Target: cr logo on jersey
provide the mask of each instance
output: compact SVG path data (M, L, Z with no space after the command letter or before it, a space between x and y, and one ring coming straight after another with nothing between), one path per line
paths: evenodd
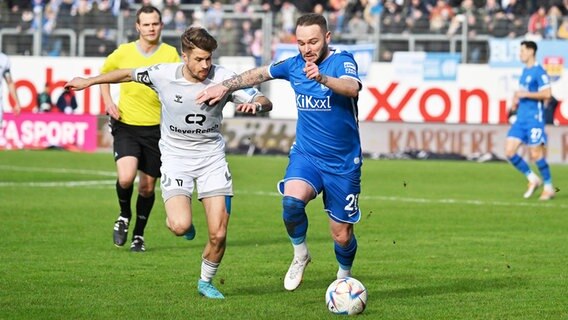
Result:
M185 122L189 124L197 124L201 126L203 126L204 123L206 119L206 116L201 114L188 114L185 118Z
M148 71L143 71L145 72L141 72L136 75L137 82L142 83L148 85L152 85L152 83L150 80L149 76Z

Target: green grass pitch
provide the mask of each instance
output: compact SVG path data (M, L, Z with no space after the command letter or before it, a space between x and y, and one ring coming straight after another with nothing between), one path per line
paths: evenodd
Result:
M327 222L319 197L308 205L309 227L307 240L313 259L305 274L303 284L294 292L284 291L282 279L291 260L292 250L281 220L281 199L274 188L285 170L286 157L229 157L235 188L226 255L214 282L227 298L223 301L210 301L197 295L196 283L199 276L201 254L206 238L203 212L199 201L193 204L197 237L192 241L174 237L165 226L165 213L159 192L146 232L147 253L136 254L112 245L112 229L118 210L114 187L115 180L114 165L111 153L86 154L57 151L11 151L0 153L0 319L338 319L326 310L324 292L333 279L337 268ZM368 307L360 317L364 319L568 319L568 165L551 165L555 184L561 190L553 201L540 202L537 194L530 199L521 198L527 182L509 164L438 161L413 161L365 160L363 168L363 190L360 200L362 219L356 227L359 248L353 272L367 287L369 294Z

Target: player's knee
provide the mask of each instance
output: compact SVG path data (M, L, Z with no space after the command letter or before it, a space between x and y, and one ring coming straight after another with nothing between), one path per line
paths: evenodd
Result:
M335 243L342 247L346 247L350 245L354 238L355 238L351 228L347 227L348 228L342 228L338 230L332 231L332 237Z
M214 232L209 235L209 241L211 246L215 248L221 248L225 246L226 240L226 230L221 230L221 229Z
M352 238L351 237L349 234L337 234L333 236L334 242L336 242L339 246L344 247L350 246L349 245L350 243Z
M177 236L183 236L189 230L190 226L190 224L186 223L173 219L168 219L167 217L166 222L167 226L170 230L171 232Z
M284 196L282 201L283 209L283 219L286 221L296 221L305 214L305 202L293 197L289 196Z
M153 196L154 194L154 190L151 186L148 186L144 187L139 187L139 193L142 197L147 198L149 198Z
M129 179L125 177L119 177L118 179L118 183L121 188L123 189L127 189L131 187L133 187L132 186L134 182L132 179Z

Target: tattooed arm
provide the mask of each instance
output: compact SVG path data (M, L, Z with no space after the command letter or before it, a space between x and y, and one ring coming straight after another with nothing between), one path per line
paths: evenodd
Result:
M256 68L244 72L232 78L226 80L219 84L207 88L198 94L196 100L197 103L205 103L212 105L219 101L227 94L236 90L250 87L272 79L268 72L268 66L264 66Z

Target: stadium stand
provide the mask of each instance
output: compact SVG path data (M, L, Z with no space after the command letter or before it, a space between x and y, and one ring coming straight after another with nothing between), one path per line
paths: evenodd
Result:
M390 61L393 51L425 51L461 53L462 62L475 63L488 63L488 42L489 37L512 38L523 36L535 39L566 39L568 20L568 0L308 0L243 0L229 1L199 0L46 0L12 1L0 1L0 49L10 55L59 56L104 56L117 45L135 39L134 13L142 4L153 4L162 10L165 27L162 40L177 47L180 32L191 25L202 25L218 38L222 45L216 56L254 56L258 63L266 63L272 60L274 43L294 43L293 29L296 17L305 12L320 12L327 16L334 37L333 42L338 44L371 43L377 46L375 61Z

